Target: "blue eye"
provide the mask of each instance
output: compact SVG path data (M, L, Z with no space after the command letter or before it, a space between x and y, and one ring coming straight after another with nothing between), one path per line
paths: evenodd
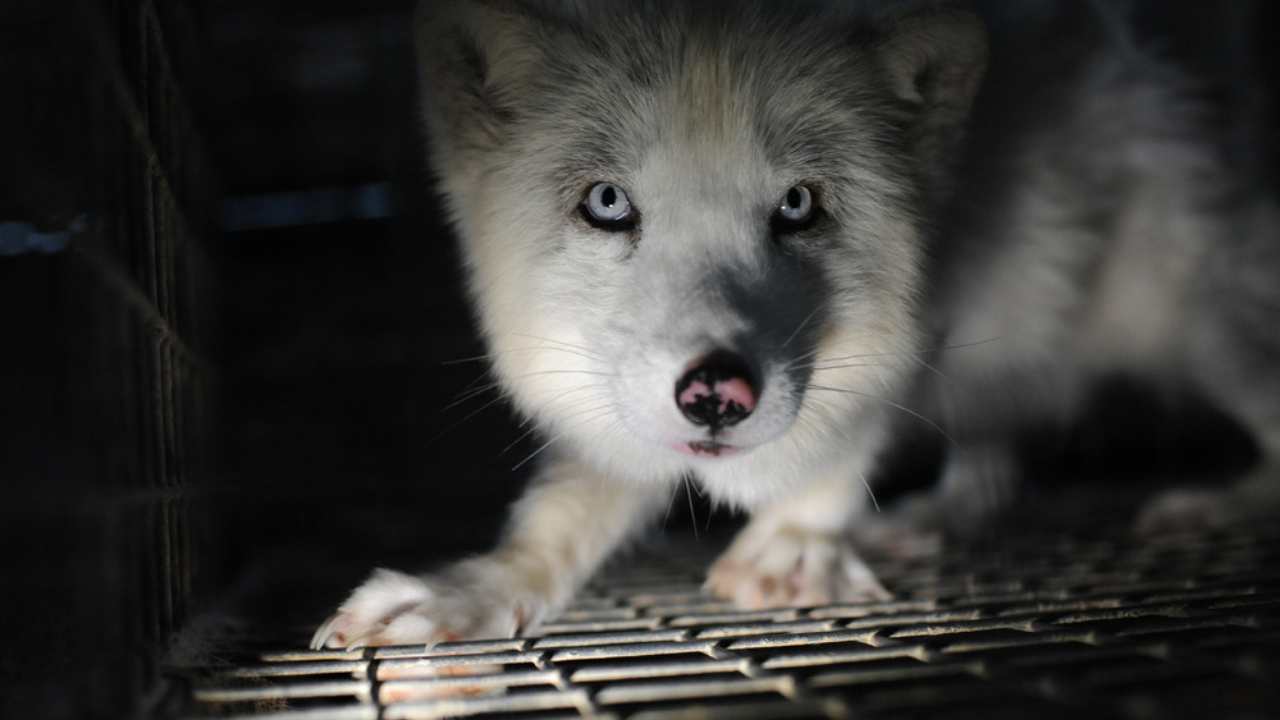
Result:
M609 230L625 230L634 226L635 212L628 196L622 188L612 183L602 182L592 186L583 201L582 210L585 218L598 228Z
M813 214L814 206L812 193L806 186L798 185L790 188L783 198L777 210L778 217L788 223L800 225L808 221Z

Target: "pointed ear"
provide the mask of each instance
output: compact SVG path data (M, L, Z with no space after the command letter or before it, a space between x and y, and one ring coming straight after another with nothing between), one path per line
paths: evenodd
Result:
M915 143L921 159L933 161L948 157L963 136L963 128L985 71L987 55L986 33L982 22L970 12L954 10L929 10L906 16L893 22L877 48L877 57L889 79L891 89L899 98L916 107Z
M499 148L512 121L519 116L522 101L528 97L527 90L544 61L545 37L549 31L549 18L517 0L422 0L416 13L415 28L422 109L434 151L448 156L469 151Z

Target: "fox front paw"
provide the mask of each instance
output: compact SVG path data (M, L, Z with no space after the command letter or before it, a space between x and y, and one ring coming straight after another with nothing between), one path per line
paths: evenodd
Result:
M468 560L433 576L421 577L379 568L317 629L311 641L312 649L339 648L445 642L464 640L511 637L540 617L542 608L537 600L506 582L501 568Z
M750 526L713 565L709 572L705 587L715 595L730 600L743 609L759 609L789 606L814 606L843 602L884 601L892 597L858 555L849 539L842 535L785 527L766 534L755 533Z

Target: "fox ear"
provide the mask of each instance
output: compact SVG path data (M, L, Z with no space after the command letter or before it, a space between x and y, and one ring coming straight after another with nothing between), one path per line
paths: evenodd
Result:
M915 140L922 157L946 157L962 135L963 127L984 74L987 57L986 31L982 23L973 13L956 10L927 10L900 18L891 24L876 50L877 57L888 77L891 89L898 97L918 108Z
M447 154L500 147L511 122L519 115L521 100L527 96L526 87L535 77L544 60L544 39L553 25L550 17L518 0L421 0L415 19L415 35L423 113L435 151Z

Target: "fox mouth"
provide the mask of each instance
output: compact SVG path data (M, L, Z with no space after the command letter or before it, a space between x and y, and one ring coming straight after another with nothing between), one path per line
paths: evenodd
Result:
M730 455L740 451L737 447L712 440L700 440L698 441L690 441L678 447L682 452L700 457L719 457L723 455Z

